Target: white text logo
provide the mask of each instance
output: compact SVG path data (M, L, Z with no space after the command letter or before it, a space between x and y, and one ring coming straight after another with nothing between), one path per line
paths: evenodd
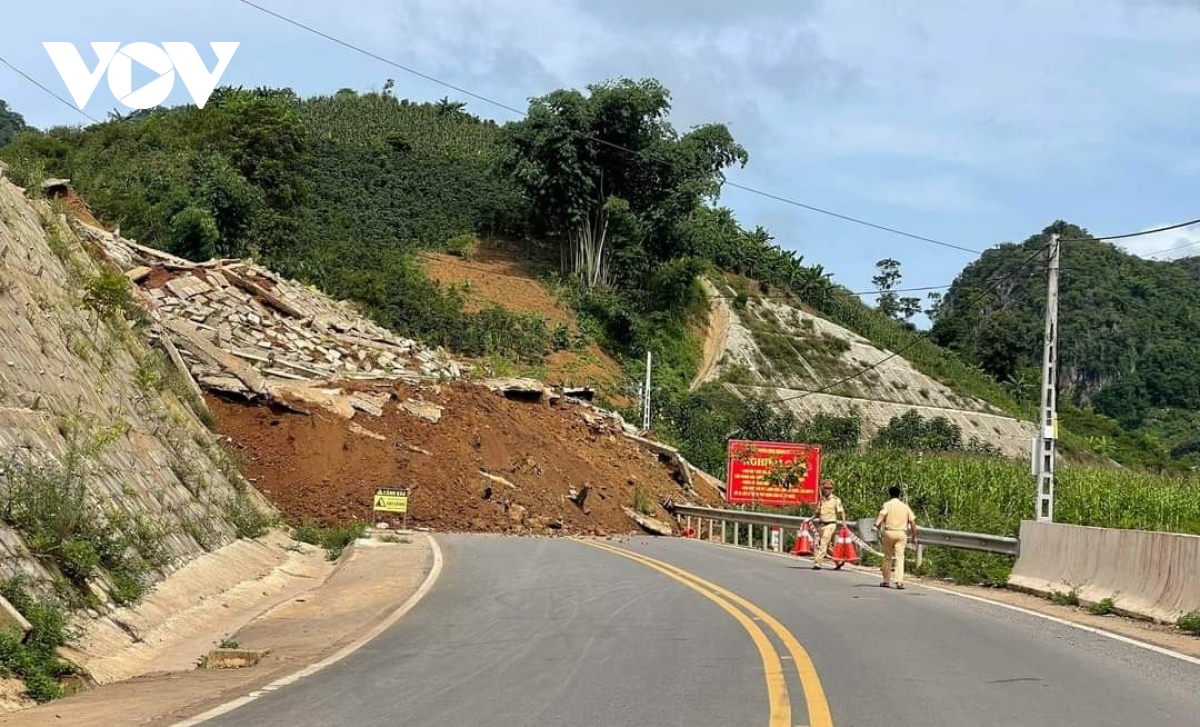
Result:
M74 44L67 42L43 42L44 46L80 109L84 108L98 85L100 77L107 69L109 86L114 96L124 105L137 110L150 109L163 103L173 90L177 70L198 108L203 108L240 44L236 42L210 42L219 61L211 74L193 45L185 42L164 42L160 46L138 41L122 46L117 42L92 42L91 46L99 59L95 69L89 70ZM132 87L133 64L134 60L158 74L157 78L135 91Z

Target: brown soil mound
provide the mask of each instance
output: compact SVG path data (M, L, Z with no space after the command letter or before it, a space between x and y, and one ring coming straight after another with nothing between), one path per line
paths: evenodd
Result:
M621 507L633 507L636 499L653 507L654 517L671 522L661 505L663 498L701 500L685 497L670 468L655 455L614 432L585 423L582 406L564 400L551 404L510 400L483 387L460 382L448 386L419 388L397 384L381 418L359 413L352 422L315 406L308 415L268 406L238 403L208 396L221 432L243 449L244 472L293 525L308 521L329 525L379 518L371 512L374 487L410 487L409 524L438 530L594 534L622 533L639 530ZM411 398L444 407L439 422L431 423L400 410L397 404ZM570 499L572 489L579 491L591 485L582 508ZM483 477L482 470L507 480L512 486ZM386 438L378 440L362 429Z

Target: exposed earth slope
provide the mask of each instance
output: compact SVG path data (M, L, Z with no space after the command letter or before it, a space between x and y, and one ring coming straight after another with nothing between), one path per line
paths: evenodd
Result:
M843 415L855 410L862 416L865 436L870 437L893 418L915 409L925 418L941 416L962 428L964 441L974 437L993 444L1009 456L1026 457L1035 429L1032 423L1010 417L985 401L958 394L948 386L920 372L902 357L878 348L867 339L812 313L801 305L784 298L748 297L742 307L733 288L704 280L710 300L710 323L706 336L704 365L693 385L719 380L740 394L764 396L804 418L819 412ZM869 368L867 372L818 393L821 388Z

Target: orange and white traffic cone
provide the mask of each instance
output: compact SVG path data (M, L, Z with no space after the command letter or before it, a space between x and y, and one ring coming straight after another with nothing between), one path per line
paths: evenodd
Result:
M851 531L844 523L836 535L834 541L831 559L835 562L835 567L839 569L847 562L856 563L860 560L854 545L853 538Z
M813 554L813 540L808 521L803 521L801 527L792 549L791 554L798 556L809 556Z

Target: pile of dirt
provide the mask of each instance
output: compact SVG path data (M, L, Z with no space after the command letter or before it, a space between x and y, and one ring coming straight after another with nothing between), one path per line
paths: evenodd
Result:
M441 386L345 382L340 385L387 398L381 416L356 415L351 420L319 406L306 415L272 404L255 404L208 395L219 432L242 450L245 475L294 524L311 522L329 526L359 520L374 522L380 518L372 510L374 487L410 487L408 525L446 531L605 535L639 530L625 509L635 507L667 523L674 521L661 505L666 499L718 505L720 495L709 486L692 493L684 492L677 469L653 452L623 436L620 428L588 406L565 398L520 401L480 386L461 381Z

